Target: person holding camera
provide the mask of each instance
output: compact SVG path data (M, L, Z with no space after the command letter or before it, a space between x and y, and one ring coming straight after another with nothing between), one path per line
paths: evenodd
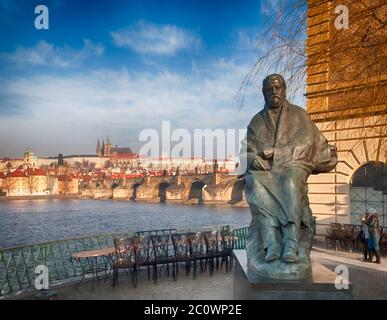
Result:
M366 221L369 215L368 210L365 215L366 216L361 217L361 223L362 229L360 234L359 237L361 239L363 250L363 254L364 256L362 260L365 261L369 261L370 258L371 259L371 254L368 247L369 235L369 228L367 224L366 225Z
M380 251L379 244L380 238L379 219L376 211L374 208L370 208L367 210L368 216L365 221L365 224L368 226L369 230L368 248L370 256L368 260L370 262L372 262L374 254L376 257L376 261L373 261L376 263L380 264L381 262L380 255Z

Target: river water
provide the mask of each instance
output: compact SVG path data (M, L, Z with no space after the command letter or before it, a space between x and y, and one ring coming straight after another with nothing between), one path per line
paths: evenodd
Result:
M194 229L209 226L229 225L235 227L247 226L250 222L250 213L248 208L234 208L226 206L191 205L132 202L105 200L53 199L48 200L20 200L0 201L0 249L18 245L35 243L61 239L107 233L133 232L141 230L161 229L168 228L185 229L190 228Z

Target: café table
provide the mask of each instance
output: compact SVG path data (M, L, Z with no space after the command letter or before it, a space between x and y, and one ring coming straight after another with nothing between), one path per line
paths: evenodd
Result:
M95 279L99 280L98 273L105 272L105 280L109 276L111 269L112 259L115 253L115 247L109 247L107 248L103 248L99 249L82 251L78 252L72 254L72 258L79 262L81 266L82 270L82 278L77 285L78 286L81 284L87 274L92 274L92 291L94 287L94 283ZM81 260L86 260L86 264L90 266L88 269L85 265L81 263ZM97 262L102 259L103 260L103 264Z

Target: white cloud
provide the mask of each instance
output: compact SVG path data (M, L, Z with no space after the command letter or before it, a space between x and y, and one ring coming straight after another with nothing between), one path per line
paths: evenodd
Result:
M58 47L45 41L40 41L33 47L25 47L19 46L13 54L2 54L2 56L19 66L29 65L44 66L57 67L61 68L76 67L80 65L84 60L92 56L98 56L102 54L104 50L102 45L93 43L88 39L84 39L84 45L80 50L76 50L67 46Z
M173 25L159 25L151 24L140 21L134 26L111 33L114 43L119 47L127 47L139 53L146 54L161 55L170 56L175 55L178 51L198 48L201 42L200 38L191 32Z
M261 0L261 12L266 15L269 16L278 13L278 12L283 4L283 3L287 1L288 0Z
M240 111L237 91L249 66L237 64L231 60L219 60L210 65L197 66L193 72L182 74L166 71L155 74L130 72L126 69L118 70L102 70L63 76L33 76L26 78L0 79L0 104L4 108L18 107L18 114L7 113L2 115L0 109L0 155L21 154L26 145L31 146L37 154L78 153L93 153L96 139L110 134L114 144L128 144L135 149L139 149L138 135L141 130L147 128L159 128L162 120L171 120L174 128L245 128L252 116L263 104L258 102L261 95L256 87L246 94L250 101Z
M0 156L20 156L26 146L31 146L36 154L41 155L64 153L94 153L96 140L109 134L114 144L128 145L137 151L142 144L137 140L141 130L147 128L159 129L162 120L171 120L173 129L184 128L191 130L195 128L214 128L233 129L245 128L253 115L263 107L261 88L263 77L275 71L270 68L257 72L256 77L247 87L243 108L240 108L240 101L238 91L244 78L254 63L246 59L219 59L209 63L192 60L192 70L179 73L171 71L164 67L160 72L135 72L124 68L120 70L103 69L90 71L56 74L15 76L8 78L0 77ZM37 56L29 59L39 59Z
M243 30L239 30L238 33L238 43L241 48L248 49L252 49L256 47L256 44L253 38L247 32Z

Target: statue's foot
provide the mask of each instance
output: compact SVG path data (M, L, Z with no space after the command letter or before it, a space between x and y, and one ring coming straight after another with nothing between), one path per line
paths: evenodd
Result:
M270 247L268 247L266 256L265 257L265 261L268 263L276 260L280 258L279 249L278 247L272 246Z
M284 249L283 255L282 256L282 260L287 263L297 263L299 262L299 258L296 251L293 247L287 246Z

